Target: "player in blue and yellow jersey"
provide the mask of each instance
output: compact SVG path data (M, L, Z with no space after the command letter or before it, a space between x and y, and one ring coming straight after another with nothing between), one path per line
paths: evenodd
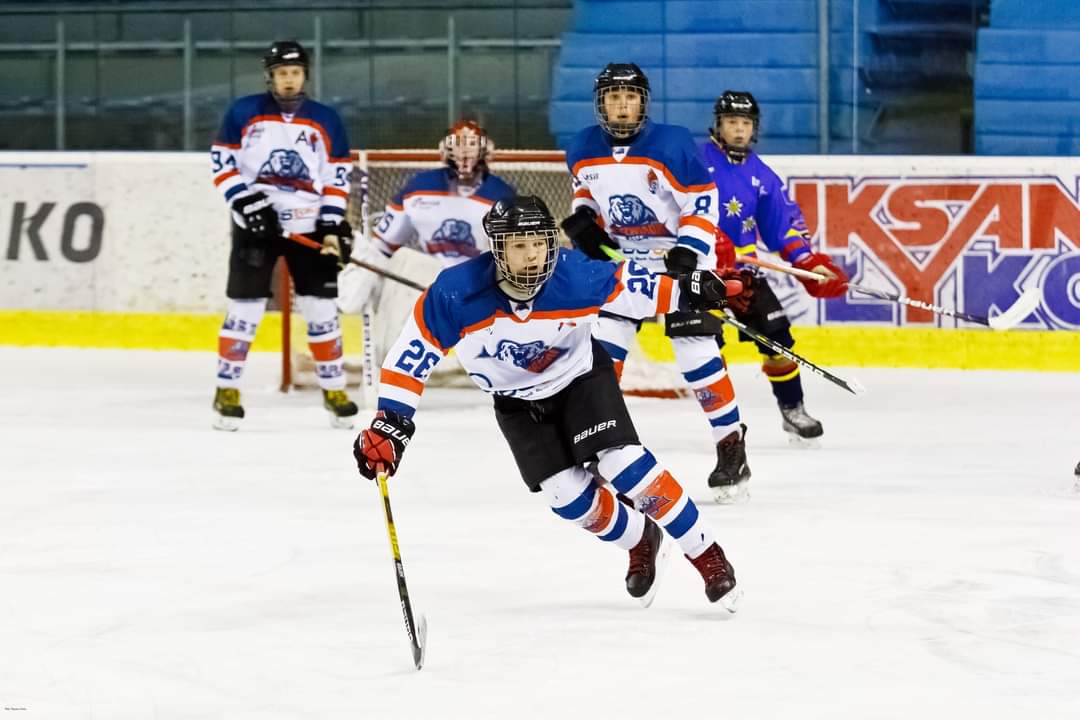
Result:
M415 431L414 414L432 368L453 348L474 384L494 396L494 413L529 491L542 493L555 514L630 553L626 590L647 606L656 592L658 572L666 555L665 530L703 577L707 598L733 612L738 596L733 570L693 501L674 477L640 443L618 385L611 358L591 332L603 313L638 319L677 310L698 311L724 306L728 297L743 290L738 280L728 283L712 270L698 270L678 279L654 274L637 262L599 263L574 250L560 248L554 219L540 198L526 196L497 203L483 219L492 250L442 271L420 299L382 365L377 416L357 438L353 449L361 474L372 479L379 472L395 473ZM598 476L585 468L595 462Z
M755 256L758 242L794 266L831 277L829 281L802 280L808 292L816 298L835 297L844 294L847 276L827 255L813 252L805 220L797 204L789 199L778 176L751 148L758 135L761 111L751 93L728 90L716 101L710 139L701 147L702 157L717 186L720 199L720 228L733 242L736 257ZM801 442L822 436L822 424L806 412L799 368L795 363L759 343L758 348L763 357L763 370L770 382L782 416L783 429ZM753 283L753 296L746 302L732 304L734 315L748 326L787 348L794 344L789 321L779 301L764 277L759 276ZM750 337L740 336L742 341L751 341Z
M605 246L653 271L684 274L700 268L715 268L718 201L715 185L702 163L691 135L685 127L655 123L648 118L649 81L635 64L609 64L595 79L594 96L598 124L581 131L567 147L567 162L574 184L573 214L561 225L574 244L593 258L606 259ZM665 332L671 340L677 364L700 404L710 426L717 451L717 464L708 477L708 485L719 503L738 499L750 475L745 448L745 427L741 422L730 379L714 336L722 330L720 320L706 312L678 311L665 315ZM620 369L641 322L605 312L597 328L597 337Z
M348 260L352 231L344 217L352 165L346 129L334 109L305 97L304 88L308 71L308 56L297 41L275 41L263 58L268 92L239 98L230 105L211 150L213 181L232 211L232 244L226 293L229 300L226 318L219 335L215 428L235 431L244 415L238 390L248 351L271 294L272 273L277 257L284 256L295 286L297 303L306 321L309 342L324 403L334 426L351 427L358 408L346 397L340 325L336 305L338 264L331 250ZM301 233L322 241L327 251L325 255L283 239L283 232Z

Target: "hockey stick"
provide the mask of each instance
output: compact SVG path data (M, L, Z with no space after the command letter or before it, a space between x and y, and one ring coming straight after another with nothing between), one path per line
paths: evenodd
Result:
M798 354L767 337L749 328L748 326L727 313L717 312L717 317L724 322L731 325L747 336L790 360L796 364L809 370L855 395L865 394L866 390L857 380L845 380L824 369ZM626 258L617 251L607 246L601 245L602 250L613 260L622 261Z
M855 395L861 395L866 393L865 387L855 379L845 380L837 376L771 339L751 329L745 324L728 314L721 314L717 316L724 322L731 325L747 336L770 349L774 352L787 358L796 364L818 375Z
M936 314L990 327L995 330L1007 330L1016 326L1035 310L1040 302L1040 294L1038 288L1031 287L1025 290L1014 304L999 315L992 317L974 315L930 304L903 296L848 282L847 287L853 291L880 299L929 311ZM794 267L773 263L753 257L738 258L737 262L751 265L807 279L824 280L829 278L821 274Z
M404 277L357 259L351 257L349 262L374 273L422 292L426 291L427 287ZM297 233L288 233L285 237L289 240L313 249L323 250L324 246L319 242L307 236ZM337 251L331 250L330 254L338 257Z
M361 317L362 327L363 369L361 377L362 385L362 396L366 407L373 408L377 406L378 390L378 377L376 373L375 330L375 314L370 298L362 310ZM360 179L361 195L360 211L361 219L361 232L366 245L371 243L371 222L368 186L368 177L365 172Z
M393 519L388 491L387 474L380 471L376 476L382 498L385 519L394 560L397 585L405 624L410 643L414 663L417 670L421 669L425 660L427 627L426 619L423 614L419 614L419 623L415 623L411 604L408 594L400 551Z

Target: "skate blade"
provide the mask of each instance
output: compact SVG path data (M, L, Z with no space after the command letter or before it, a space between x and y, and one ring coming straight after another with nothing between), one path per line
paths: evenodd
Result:
M652 603L657 593L667 565L671 555L672 544L665 532L662 536L662 544L655 561L656 573L652 585L647 593L638 599L643 608L648 608Z
M216 414L212 426L215 430L231 432L237 431L239 429L241 418L229 417Z
M750 498L748 485L748 481L732 485L728 485L713 487L710 488L717 504L726 505L743 504L748 502Z
M788 442L789 446L802 449L820 449L822 446L820 436L812 438L803 437L795 433L788 433Z
M719 599L718 603L729 615L734 615L738 609L743 596L743 589L736 584L736 587Z
M329 412L330 424L333 429L343 429L350 430L354 428L354 422L355 416L346 416L344 417L338 416L331 412Z

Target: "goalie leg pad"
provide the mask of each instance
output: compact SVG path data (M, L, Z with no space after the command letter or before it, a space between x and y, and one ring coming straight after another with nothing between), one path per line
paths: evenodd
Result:
M222 327L219 332L218 353L218 365L216 386L220 388L239 388L248 352L257 332L257 328L264 314L268 298L264 297L252 300L230 300Z
M297 295L297 303L307 324L308 343L315 362L315 370L319 386L324 390L341 390L345 388L346 381L342 348L342 334L335 300L328 298Z
M598 469L602 476L612 478L611 483L616 491L632 499L635 508L653 519L677 542L684 553L692 556L701 552L715 541L711 529L705 524L695 504L678 481L656 459L650 451L638 443L602 451L599 455Z
M673 312L665 315L665 335L670 338L723 335L723 323L719 318L707 312Z
M698 401L710 424L714 442L718 442L732 432L737 431L740 421L740 415L734 389L724 360L712 338L704 337L681 337L671 339L678 366Z

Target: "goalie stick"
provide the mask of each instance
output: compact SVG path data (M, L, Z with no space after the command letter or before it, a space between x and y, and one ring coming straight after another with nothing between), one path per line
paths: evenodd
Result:
M425 660L427 627L426 619L423 614L419 614L419 622L414 622L414 616L406 584L403 566L390 504L386 473L380 472L376 475L383 503L384 514L394 560L396 580L407 634L409 638L414 664L417 670L421 669Z
M904 296L848 282L847 287L856 292L880 299L929 311L936 314L990 327L995 330L1007 330L1016 326L1038 307L1040 300L1039 289L1032 287L1024 291L1015 303L999 315L992 317L975 315L930 304ZM807 279L823 280L828 279L824 275L794 267L773 263L753 257L738 258L737 262L767 269Z

